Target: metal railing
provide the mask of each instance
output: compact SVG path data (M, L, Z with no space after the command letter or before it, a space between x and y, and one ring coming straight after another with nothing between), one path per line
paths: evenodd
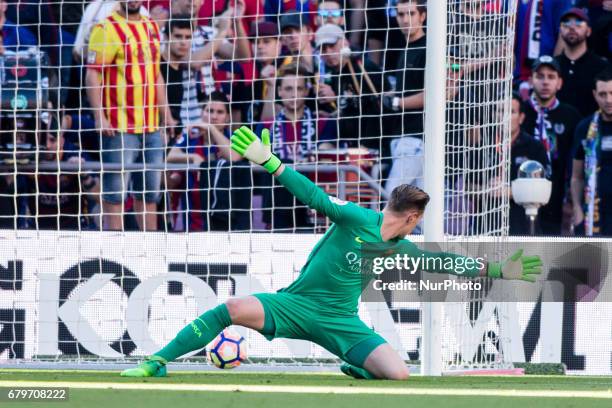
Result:
M164 170L187 171L200 171L203 167L190 164L165 163L155 164L148 164L136 163L126 164L116 163L88 162L77 163L50 161L41 161L22 164L18 163L9 164L5 163L0 164L0 175L7 175L13 173L58 173L76 174L81 173L111 171L116 172L121 171ZM296 163L291 165L296 171L305 172L318 172L338 175L338 189L337 194L340 199L346 199L347 173L357 174L359 182L365 183L385 199L389 199L389 194L373 177L357 165L345 164L340 165L330 164ZM259 166L250 166L254 172L265 172L263 168Z

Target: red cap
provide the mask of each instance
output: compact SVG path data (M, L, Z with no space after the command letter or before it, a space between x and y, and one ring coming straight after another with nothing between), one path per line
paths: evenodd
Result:
M562 14L560 21L562 21L566 18L570 16L578 17L579 18L584 21L588 24L590 24L590 20L587 14L583 9L574 7L569 9Z

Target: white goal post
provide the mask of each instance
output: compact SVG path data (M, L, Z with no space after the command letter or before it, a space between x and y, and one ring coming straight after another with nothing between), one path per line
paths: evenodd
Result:
M512 86L511 74L516 1L505 2L506 9L497 9L498 15L490 19L485 25L467 16L479 2L444 0L428 0L427 45L427 63L425 71L425 122L424 185L431 198L424 219L424 242L441 242L477 235L502 242L508 231L508 195L499 193L509 184L509 115ZM508 313L518 313L514 303L488 303L481 299L472 299L459 302L424 302L421 307L423 336L421 359L421 374L428 375L475 373L518 373L512 366L512 361L519 361L520 357L515 355L513 360L508 331ZM455 152L465 156L473 153L467 138L457 139L448 135L454 131L451 125L459 111L465 113L464 119L481 114L485 116L484 104L494 105L495 116L461 123L464 134L490 126L496 129L497 138L489 138L481 132L479 161L470 169L457 165ZM469 216L473 208L463 208L464 214L454 214L453 203L457 196L461 200L473 193L481 203L480 210L486 220L473 229L448 229L448 219L456 215L460 217ZM483 93L474 98L458 92L453 101L448 98L449 87L467 86L479 82L491 85L496 91ZM449 82L452 62L467 66L478 64L485 65L470 72L463 72L464 83ZM497 338L492 340L483 335L483 327L495 327ZM496 163L487 160L495 151L499 155ZM496 357L485 356L484 349L493 350ZM466 29L457 27L467 22L475 25ZM492 52L489 56L483 55L479 48ZM462 181L454 186L449 178Z
M444 238L445 164L446 107L447 47L447 0L434 1L428 1L427 62L425 69L425 110L424 114L425 140L424 163L424 186L431 198L425 213L424 224L424 237L427 242L442 242ZM426 302L421 305L423 335L421 365L421 372L425 375L440 375L442 371L442 363L441 349L442 345L441 330L442 305L436 302Z

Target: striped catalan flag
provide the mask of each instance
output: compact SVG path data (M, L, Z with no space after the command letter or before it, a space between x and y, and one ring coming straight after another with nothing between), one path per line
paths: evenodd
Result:
M160 69L160 32L156 23L142 15L138 21L128 20L115 12L93 28L90 38L87 59L88 66L99 71L102 75L103 103L106 115L112 126L116 131L138 134L157 131L159 124L159 111L156 84Z

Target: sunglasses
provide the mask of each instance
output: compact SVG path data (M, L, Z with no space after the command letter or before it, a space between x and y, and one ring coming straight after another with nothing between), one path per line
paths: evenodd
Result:
M579 27L585 24L585 21L581 19L571 19L573 20L569 20L561 22L561 26L566 28L575 27Z
M337 18L342 17L343 13L342 10L337 9L339 10L320 10L318 11L318 15L322 18L331 18L329 17Z

